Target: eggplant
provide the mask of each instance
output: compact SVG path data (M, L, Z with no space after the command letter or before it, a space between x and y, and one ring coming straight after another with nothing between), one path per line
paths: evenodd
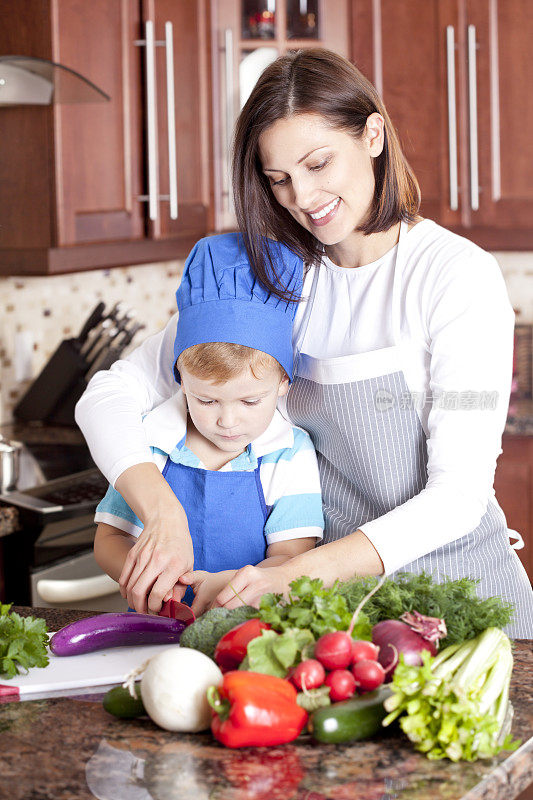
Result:
M77 621L64 627L52 635L49 644L51 652L57 656L72 656L114 647L149 644L178 643L187 623L181 620L146 614L122 612L102 614Z

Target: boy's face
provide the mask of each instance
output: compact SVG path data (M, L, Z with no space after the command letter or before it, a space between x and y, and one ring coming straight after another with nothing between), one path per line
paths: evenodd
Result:
M278 398L286 394L289 386L287 378L280 380L279 373L276 369L264 370L257 379L249 368L238 376L224 383L216 383L196 377L185 369L180 368L182 390L186 396L189 414L198 432L222 451L229 453L241 453L250 442L258 438L267 428L273 418Z

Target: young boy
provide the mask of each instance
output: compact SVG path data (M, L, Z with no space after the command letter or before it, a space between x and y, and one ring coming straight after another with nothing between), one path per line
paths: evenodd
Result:
M288 302L268 293L252 274L240 234L226 234L201 240L190 253L177 295L179 315L174 350L174 373L179 386L176 394L146 415L143 422L154 459L185 510L194 547L195 571L173 590L175 599L183 595L195 613L202 613L226 586L238 569L248 564L264 567L277 565L310 548L323 536L322 506L316 455L308 434L288 423L276 408L278 399L287 393L292 375L292 324L298 302ZM96 511L95 557L100 566L117 580L129 549L142 530L142 524L117 491L110 487ZM302 283L302 261L281 244L265 240L278 283L298 298Z

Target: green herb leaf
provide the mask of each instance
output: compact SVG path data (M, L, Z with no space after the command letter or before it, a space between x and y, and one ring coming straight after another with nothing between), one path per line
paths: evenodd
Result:
M32 617L22 617L14 612L10 612L11 604L0 604L0 673L3 678L13 679L20 672L26 672L32 667L45 667L49 662L46 646L48 641L46 624L44 620Z
M434 583L432 576L425 574L400 573L394 577L386 580L377 593L369 599L364 608L365 613L372 626L378 622L387 619L399 619L404 612L411 612L415 610L422 614L444 619L447 625L448 635L441 643L442 647L474 638L489 627L504 628L513 617L513 605L499 597L481 598L476 595L475 588L478 581L467 578L455 580L446 579L439 583ZM376 583L376 578L356 578L338 585L338 593L346 600L349 610L353 613L361 600Z
M339 594L339 582L335 583L332 587L324 588L321 579L311 579L304 576L290 583L290 592L288 601L280 594L269 594L262 597L259 610L260 618L271 625L274 630L281 632L294 628L310 630L316 640L326 632L338 630L347 630L350 623L352 614L344 597ZM353 634L354 638L371 639L371 626L366 613L362 611L359 615Z
M240 670L248 670L285 678L289 669L301 660L302 650L314 642L313 635L309 630L290 629L280 635L273 630L263 630L262 635L251 640L247 647L247 654L240 666Z

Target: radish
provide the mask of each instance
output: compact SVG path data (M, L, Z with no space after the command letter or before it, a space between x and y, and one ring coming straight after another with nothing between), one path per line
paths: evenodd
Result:
M317 688L323 685L326 675L323 665L317 659L307 659L298 664L290 676L291 682L300 690L309 690Z
M352 640L352 663L355 663L361 660L365 659L377 661L379 653L379 648L371 642L364 640Z
M371 691L375 689L384 682L386 675L385 670L379 662L367 659L364 659L357 662L352 668L352 674L355 680L358 689L362 692Z
M370 598L384 583L386 577L384 574L373 588L362 600L353 615L347 631L336 631L327 633L320 637L315 646L314 655L322 664L327 670L342 669L347 668L352 662L352 647L353 645L352 634L359 612Z
M345 700L349 698L354 694L356 687L356 682L354 676L349 670L341 669L331 671L326 677L324 684L330 688L329 696L332 702L336 702Z
M314 652L315 658L321 663L323 667L329 670L340 669L344 669L349 666L351 659L352 647L351 638L347 632L343 631L335 631L324 634L320 637L315 645Z

